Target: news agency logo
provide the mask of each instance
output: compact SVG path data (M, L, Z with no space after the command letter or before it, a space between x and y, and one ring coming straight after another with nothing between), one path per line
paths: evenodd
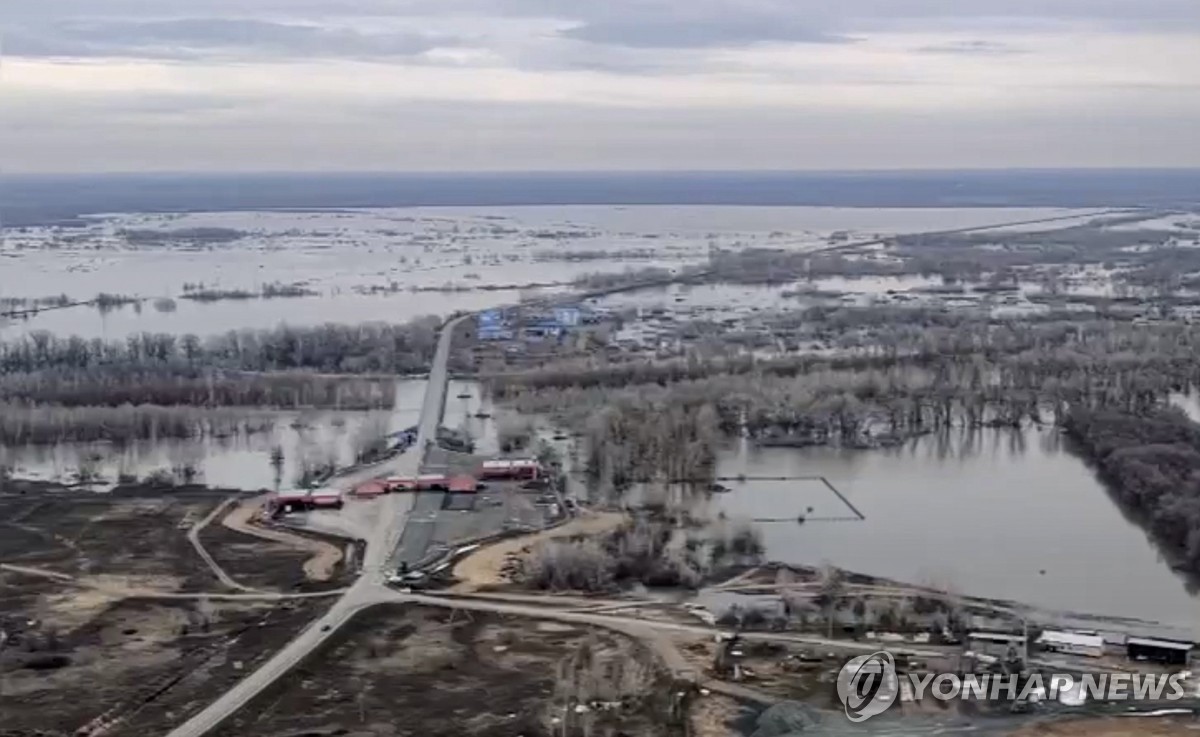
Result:
M894 659L890 652L881 651L853 658L842 667L837 679L837 693L844 706L847 718L853 723L863 722L886 711L897 699L899 688Z
M1178 701L1188 696L1185 673L1149 674L1124 672L1044 675L1040 673L1018 676L1014 674L989 674L921 673L897 674L893 656L884 650L850 659L840 670L837 679L837 692L849 720L858 723L883 713L895 703L903 688L906 699L921 701L927 697L940 701L1059 701L1066 705L1078 706L1088 700L1103 701Z

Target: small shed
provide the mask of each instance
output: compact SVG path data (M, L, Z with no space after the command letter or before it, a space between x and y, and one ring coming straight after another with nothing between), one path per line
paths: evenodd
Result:
M1150 638L1134 637L1130 636L1125 643L1128 659L1156 662L1166 665L1187 665L1195 643Z

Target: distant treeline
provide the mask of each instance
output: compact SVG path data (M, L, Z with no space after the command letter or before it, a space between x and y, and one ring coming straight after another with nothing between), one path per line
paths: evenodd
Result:
M1009 283L1024 273L1039 270L1038 280L1055 276L1061 264L1102 266L1115 271L1115 281L1140 286L1177 286L1186 275L1200 271L1200 250L1193 246L1200 241L1200 233L1187 234L1153 230L1115 230L1094 223L1060 229L1036 232L949 233L897 236L889 241L886 260L849 256L833 252L819 253L767 248L750 248L738 251L716 251L711 254L708 270L713 280L752 284L793 282L797 280L830 276L863 276L938 275L952 282L990 280Z
M1178 561L1192 573L1200 573L1200 427L1177 409L1132 413L1106 409L1096 410L1077 405L1066 417L1064 425L1069 434L1109 481L1121 503L1137 512L1143 523L1163 546L1178 555Z
M121 341L62 337L43 331L0 342L0 374L30 374L47 370L129 369L134 371L173 368L186 372L201 368L246 371L273 371L306 370L334 373L411 373L425 371L432 362L440 319L426 316L405 324L368 323L357 325L328 324L310 327L281 326L273 329L233 331L203 339L191 334L140 333Z
M270 431L276 420L268 415L251 416L241 409L224 409L150 406L146 405L111 407L83 407L31 406L0 402L0 444L11 446L30 444L53 444L61 442L81 442L104 441L119 443L148 439L207 437L221 437Z
M268 374L210 371L194 367L152 367L141 369L124 366L99 366L83 369L59 368L30 373L0 375L0 401L52 404L70 407L91 406L115 407L128 404L152 404L166 406L308 408L359 410L392 407L395 400L395 379L380 378L340 377L297 372Z
M250 234L240 230L221 227L206 227L202 226L164 230L144 229L120 229L119 234L132 246L153 246L180 243L191 245L223 244L242 239Z
M601 290L652 281L669 279L672 275L670 270L659 267L646 267L637 269L627 268L621 272L604 272L584 274L574 279L574 285L579 288L589 290Z
M11 309L47 307L61 307L72 303L72 299L65 294L39 297L0 297L0 311Z
M221 289L206 287L202 284L185 284L182 298L200 302L211 302L229 300L240 300L307 297L312 296L318 296L318 292L300 283L287 284L276 282L263 285L259 291L253 291L242 289Z

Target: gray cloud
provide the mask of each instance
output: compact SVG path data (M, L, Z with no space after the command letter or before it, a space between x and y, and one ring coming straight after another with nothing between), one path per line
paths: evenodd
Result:
M835 3L789 0L606 0L597 3L574 0L155 0L150 20L146 0L14 0L0 4L0 25L7 28L6 53L25 56L140 56L180 58L236 54L341 57L409 57L455 41L414 31L367 33L345 27L346 19L381 18L399 22L440 17L453 28L454 17L558 19L564 26L557 38L545 34L525 40L528 47L560 40L621 49L680 50L743 46L763 42L824 43L844 42L859 34L883 30L945 30L986 32L1006 27L1027 29L1073 23L1099 24L1116 31L1143 29L1189 31L1200 29L1200 3L1196 0L840 0ZM989 54L988 48L966 46L956 49L932 47L931 52ZM564 66L589 67L575 53ZM488 48L489 38L472 40ZM545 60L547 53L529 55Z
M1192 61L1200 26L1199 0L434 0L0 0L4 52L25 57L144 58L178 61L164 72L108 63L18 65L6 87L0 136L9 170L268 169L791 168L1200 164L1192 123L1200 110ZM395 72L377 66L326 64L286 69L254 70L256 61L362 59L443 65ZM808 53L723 53L768 42L810 45ZM1116 41L1093 32L1154 34ZM602 71L602 75L541 74L562 69ZM454 65L503 68L479 70L449 69ZM450 45L460 54L427 53Z
M406 32L364 33L352 29L260 20L203 18L154 21L67 21L36 29L16 29L8 34L3 50L11 55L31 57L126 57L182 59L217 56L378 58L415 56L437 47L458 44L458 39Z
M1003 43L984 40L973 40L960 42L924 46L916 49L919 53L961 55L1002 56L1026 53L1026 50Z
M753 17L746 16L724 17L657 17L641 18L636 17L591 21L563 32L564 36L593 43L640 48L696 48L714 46L736 46L760 42L777 41L801 43L843 43L852 40L845 36L832 34L781 18L769 16Z

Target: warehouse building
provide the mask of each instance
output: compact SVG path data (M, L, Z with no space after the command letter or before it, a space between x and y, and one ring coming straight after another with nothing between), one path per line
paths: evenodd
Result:
M1126 642L1127 655L1130 660L1155 662L1167 665L1186 666L1189 662L1194 643L1150 638L1134 637L1130 636Z

